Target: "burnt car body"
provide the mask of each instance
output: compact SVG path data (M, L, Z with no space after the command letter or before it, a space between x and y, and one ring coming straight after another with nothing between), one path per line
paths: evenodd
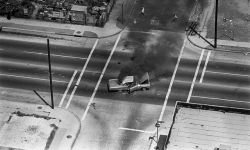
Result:
M121 83L120 84L118 79L110 79L107 85L108 87L108 91L111 92L121 91L125 91L129 93L140 90L149 90L150 86L149 76L148 73L146 73L139 79L141 80L136 80L136 77L134 76L128 76L124 77Z

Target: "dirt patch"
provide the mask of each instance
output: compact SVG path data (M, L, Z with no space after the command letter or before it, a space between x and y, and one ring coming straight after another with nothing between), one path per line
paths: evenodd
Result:
M218 39L229 40L240 41L249 42L250 40L250 5L248 1L249 0L236 0L238 1L232 0L220 0L219 3L218 8L219 6L218 15ZM214 18L215 12L213 12L212 16L209 21L208 26L208 32L207 37L210 38L214 38L214 23L215 19Z

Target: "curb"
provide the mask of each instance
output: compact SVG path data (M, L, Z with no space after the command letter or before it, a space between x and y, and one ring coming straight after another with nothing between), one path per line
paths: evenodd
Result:
M236 48L241 48L244 50L239 51L241 50L229 50L225 49L227 45L219 45L218 43L217 48L210 48L209 46L205 47L203 47L197 44L193 41L191 40L189 35L188 35L186 31L186 36L188 40L192 45L201 49L212 51L228 52L229 53L240 53L246 55L250 53L250 51L245 50L245 52L243 47L238 47Z

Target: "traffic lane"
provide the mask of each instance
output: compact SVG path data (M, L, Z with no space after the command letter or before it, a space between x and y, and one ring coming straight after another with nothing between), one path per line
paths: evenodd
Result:
M34 42L13 40L5 39L0 39L0 48L3 50L23 52L34 52L47 54L47 44L45 39L43 43L40 43ZM88 56L89 53L95 41L93 40L89 42L91 43L91 47L76 47L72 46L58 45L50 44L51 55L52 54L74 56Z
M48 79L49 73L48 66L36 66L28 65L24 63L20 63L6 62L1 61L0 66L0 74L5 74L22 76L29 77L45 79ZM66 81L70 79L73 73L73 70L71 69L60 68L56 67L52 67L52 72L51 72L53 79L58 80Z
M235 74L249 75L250 73L250 65L244 64L239 64L232 62L234 61L230 62L226 62L214 61L209 61L207 67L207 71L216 72L228 73Z
M213 72L205 72L204 78L203 79L203 83L219 85L224 85L237 87L242 88L250 88L250 76L244 76L229 74L224 74Z
M125 91L123 92L109 92L107 88L107 84L104 82L101 83L98 89L98 91L96 97L101 98L105 98L109 99L113 101L125 101L132 102L149 104L162 105L164 102L168 88L169 84L169 80L165 80L165 81L151 83L152 85L150 89L145 91L136 91L132 93L129 94L129 93ZM180 81L175 81L174 88L171 93L170 95L169 102L172 106L174 106L176 101L179 100L186 101L189 90L191 84L190 82ZM86 87L79 87L79 91L83 91L86 90Z
M1 75L0 73L0 83L1 87L13 88L17 89L32 90L47 92L50 92L50 86L49 79L32 78L23 77L17 76L13 76ZM67 86L68 82L69 81L53 80L52 79L53 85L53 91L56 93L63 93Z
M193 96L212 97L217 98L233 100L236 100L248 102L250 97L250 95L249 88L243 88L239 87L229 86L227 84L221 85L208 84L204 84L196 83L194 87L192 96Z
M249 88L250 86L250 77L247 75L230 74L225 73L221 72L214 72L206 71L203 78L203 83L222 85L228 84L226 85L230 86L241 87L245 88ZM194 68L183 68L183 66L180 66L175 77L175 80L189 81L193 81L192 80L194 76L195 70ZM196 77L196 82L199 82L202 73L202 69L201 68L198 72L197 79Z
M157 105L140 104L132 102L120 101L113 101L109 99L99 98L95 98L94 101L96 105L95 109L91 107L85 120L83 121L84 125L79 136L74 145L73 150L84 149L127 149L125 146L131 145L133 140L138 140L138 138L146 144L149 134L139 133L132 131L127 131L137 134L135 135L130 134L123 130L119 129L120 127L131 126L136 125L138 128L148 130L146 131L154 130L154 125L160 110L161 106ZM79 97L76 101L72 101L72 106L77 109L78 107L82 108L86 107L88 101ZM138 116L132 117L130 116L138 113ZM134 145L135 146L141 146L142 143ZM123 144L121 143L126 142ZM131 119L134 118L134 120Z
M29 53L33 52L38 54L40 53L48 55L47 54L47 44L45 43L26 42L22 41L16 41L1 39L1 44L0 46L1 50L15 51L20 52ZM88 56L90 51L94 45L94 42L97 40L92 40L89 45L91 45L91 47L79 47L60 45L56 45L50 44L51 55L59 55L71 57L86 57ZM105 40L99 40L98 45L97 43L97 48L94 49L99 52L95 54L97 58L101 58L105 57L106 54L110 53L110 50L114 44L114 41L106 43ZM124 52L120 52L117 54L121 60L124 56L123 55L127 56L129 54Z
M212 97L196 96L192 96L190 100L191 103L193 103L206 104L213 105L229 107L239 108L250 109L250 101L244 102L246 101L235 100L231 100L216 98Z
M211 72L215 72L233 74L237 74L245 76L250 74L250 65L244 64L238 64L230 62L223 62L216 60L210 60L207 65L206 71ZM184 68L191 69L196 68L197 64L198 64L198 60L196 59L181 58L180 64L178 70ZM200 72L203 67L204 63L204 58L203 59L201 62Z

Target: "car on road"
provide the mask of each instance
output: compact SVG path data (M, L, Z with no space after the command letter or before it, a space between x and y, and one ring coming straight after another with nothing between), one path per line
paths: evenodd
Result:
M138 80L135 80L138 78L135 76L125 76L121 82L120 83L118 79L111 79L109 80L107 85L108 89L109 92L124 91L131 93L135 91L142 90L149 90L150 86L149 75L150 74L146 73Z

